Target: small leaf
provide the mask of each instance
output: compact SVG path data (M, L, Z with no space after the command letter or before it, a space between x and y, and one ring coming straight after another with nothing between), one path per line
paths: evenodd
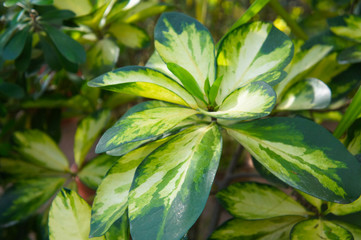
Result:
M224 208L234 216L240 218L250 220L259 219L263 219L288 215L292 215L307 216L309 213L304 207L282 191L270 185L256 183L254 182L246 182L242 183L236 183L217 193L217 197L221 202Z
M46 134L38 130L29 130L22 132L15 132L15 140L18 146L16 149L23 156L25 160L41 167L53 170L60 171L69 171L69 164L67 159L63 153L52 139Z
M106 233L105 236L106 240L130 240L129 224L128 215L128 211L126 211L123 215L123 216L113 223L113 224Z
M128 195L134 176L136 169L143 159L158 147L169 139L157 141L148 144L125 155L117 161L104 178L97 190L92 209L91 226L91 236L101 236L123 215L128 205Z
M80 123L77 129L75 134L74 149L74 160L78 167L81 167L83 163L88 152L101 132L108 122L110 118L110 110L102 110L95 113L83 119Z
M97 188L108 171L119 157L115 157L106 155L100 155L91 160L79 171L78 176L83 183L90 188L95 189Z
M49 228L49 239L52 240L72 239L83 240L88 240L89 238L90 224L89 226L91 210L89 205L75 192L67 189L62 189L58 194L54 200L50 208L48 224ZM95 240L105 240L104 236L97 238L92 238Z
M184 236L197 219L205 206L213 181L218 165L221 153L222 141L221 134L219 128L216 124L211 124L206 126L200 125L189 128L183 131L148 155L137 169L135 175L129 195L129 208L130 228L133 239L179 239Z
M348 64L357 63L361 62L361 45L357 45L345 49L340 52L337 57L338 62L341 64Z
M119 22L114 22L116 23L112 23L108 31L116 38L118 43L122 44L128 47L135 48L143 48L148 46L150 41L150 39L147 33L142 29L136 26Z
M360 196L357 200L351 203L347 204L329 203L328 204L328 208L327 212L330 212L336 215L341 216L353 213L360 212L361 210L361 198Z
M220 227L211 235L210 240L227 240L244 239L267 240L289 240L289 234L293 225L300 221L304 220L304 218L299 216L284 216L275 218L253 221L255 220L231 219L225 223Z
M20 220L25 218L32 214L50 199L52 195L56 193L60 187L65 183L65 179L61 178L42 178L36 179L28 179L20 181L14 184L1 195L0 202L0 225L7 224L11 225L15 223Z
M215 100L218 94L219 88L221 83L223 79L223 75L222 75L218 77L212 85L209 91L209 101L211 105L215 105Z
M348 129L347 135L346 139L344 143L347 147L348 150L351 154L356 155L361 154L361 118L358 118Z
M220 106L218 110L214 112L208 112L199 108L199 111L206 115L218 118L232 120L248 120L263 117L269 115L273 108L276 102L276 94L271 86L264 82L252 82L232 92L223 102Z
M105 74L98 77L89 82L88 85L94 87L102 87L103 89L130 94L171 102L196 108L197 104L191 94L188 93L185 89L172 79L157 71L149 68L136 66L127 66L129 67L124 67Z
M331 222L320 219L310 219L312 220L307 220L300 222L294 226L291 232L290 239L293 240L300 240L309 239L316 240L333 239L352 240L354 239L352 235L349 231L342 227Z
M163 73L176 81L181 84L181 82L172 72L171 73L167 67L167 65L162 59L158 53L157 51L154 51L150 58L149 57L148 61L145 66L159 71Z
M194 78L188 71L177 64L173 63L167 63L167 67L182 83L186 90L196 97L204 102L205 101L204 98L203 94L198 85L198 84Z
M319 79L311 78L306 79L298 82L289 88L277 107L277 109L284 110L301 110L320 109L324 109L330 104L331 100L331 91L328 86Z
M164 107L151 108L128 115L124 116L112 127L105 132L99 141L95 151L98 153L109 151L123 144L140 141L153 138L159 136L172 130L183 120L198 113L197 111L187 108L182 108L168 103L168 106Z
M165 63L175 63L188 71L194 78L197 82L199 87L203 87L207 77L211 85L213 84L215 77L215 49L212 37L207 28L206 28L196 20L190 17L180 13L170 12L172 13L163 13L159 19L155 28L154 34L155 42L155 48ZM202 89L202 93L204 93L204 89Z
M86 59L86 54L82 45L61 31L49 25L43 25L43 27L45 31L56 47L63 56L68 60L73 63L84 63Z
M17 58L21 53L23 50L26 43L27 37L29 33L30 27L29 25L21 30L19 30L10 38L6 44L3 49L3 58L7 60L13 60Z
M329 201L343 203L349 203L357 199L361 194L361 186L358 182L358 176L361 176L361 167L357 160L347 151L345 147L324 128L310 121L299 118L275 118L263 119L235 124L228 127L227 132L238 141L261 163L271 172L280 179L293 187L318 198Z
M19 57L15 60L15 65L17 69L24 72L28 67L30 63L32 50L32 34L29 32L26 38L26 41L22 52Z

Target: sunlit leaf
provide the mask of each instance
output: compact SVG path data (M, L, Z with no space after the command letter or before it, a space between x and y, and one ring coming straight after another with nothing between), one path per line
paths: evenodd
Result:
M186 234L188 230L194 223L202 212L208 197L218 165L221 152L222 140L220 132L217 125L212 124L205 126L195 126L183 131L166 143L162 145L149 155L136 170L135 177L129 195L129 213L131 234L134 239L179 239Z
M227 132L238 141L260 162L272 173L286 183L297 189L316 197L329 201L343 203L349 203L357 199L361 194L361 186L357 180L361 173L360 163L347 151L345 147L324 128L310 121L300 118L275 118L263 119L249 122L239 123L228 127Z
M147 33L142 29L136 26L119 22L115 22L117 23L112 24L108 30L116 39L118 42L128 47L135 48L142 48L148 46L149 44L150 39Z

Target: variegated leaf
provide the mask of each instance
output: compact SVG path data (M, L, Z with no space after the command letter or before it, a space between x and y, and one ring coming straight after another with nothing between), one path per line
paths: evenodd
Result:
M332 214L340 216L349 214L359 212L361 211L361 195L357 200L351 203L347 204L330 203L329 201L328 206L327 212L334 213Z
M99 185L105 175L112 166L119 158L120 157L115 157L107 155L103 154L105 155L100 155L96 157L89 162L78 172L78 176L83 183L89 187L93 189L96 189Z
M229 95L223 102L220 106L218 110L214 112L208 112L204 110L200 109L198 110L209 116L233 120L248 120L252 119L259 118L269 115L273 108L276 102L276 94L271 86L264 82L252 82L241 88L236 90Z
M334 223L344 228L350 232L353 236L354 240L361 240L361 228L358 226L351 224L339 221L331 221Z
M89 226L91 210L90 207L85 200L80 197L76 192L66 189L62 189L53 201L50 209L49 216L48 224L49 228L49 240L62 240L66 239L71 240L88 240L89 238L90 224ZM91 238L94 240L105 240L104 236L97 238Z
M15 132L15 140L17 144L17 151L23 156L25 160L38 166L53 170L60 171L69 171L69 165L68 161L63 153L52 139L46 134L38 130L29 130L22 132Z
M88 152L94 143L100 133L109 121L110 115L110 110L104 110L95 113L83 119L80 123L76 131L74 145L74 156L75 162L79 168L83 163Z
M128 211L125 211L123 215L116 221L113 224L106 233L105 236L106 240L130 240L129 222L128 217Z
M330 29L334 34L351 39L361 42L361 18L360 16L352 15L346 15L343 20L346 24L346 26L331 26Z
M315 78L308 78L298 82L289 88L277 107L277 109L282 110L300 110L321 109L325 108L330 104L331 100L331 91L327 85L320 80Z
M349 231L342 227L334 223L320 219L310 219L312 220L307 220L300 222L294 226L291 232L290 239L293 240L302 240L309 239L316 240L333 239L352 240L354 239L352 235Z
M293 59L290 65L289 65L284 69L288 73L286 78L279 83L279 84L275 86L275 90L279 101L287 91L288 88L301 79L304 78L307 73L331 51L332 47L324 45L316 45L311 48L297 53Z
M169 139L163 139L158 141L150 143L123 156L117 162L108 172L99 186L97 190L92 209L91 228L91 236L101 236L110 228L113 223L123 215L128 205L128 196L137 166L142 162L144 158L162 144Z
M351 154L355 155L360 154L361 154L361 118L359 118L349 127L346 140L347 148Z
M222 140L218 126L215 124L195 126L183 131L172 139L158 148L147 157L137 169L132 185L129 197L129 211L131 235L134 240L145 239L180 239L194 223L202 212L208 197L218 165L221 152Z
M155 47L162 59L167 63L175 63L188 71L194 78L204 93L203 85L207 78L208 78L211 85L215 79L215 48L212 37L207 28L206 28L196 20L183 14L173 12L171 13L163 13L159 19L154 31Z
M145 66L159 71L167 75L181 84L181 81L170 71L169 70L167 66L162 59L157 51L154 51L150 58L148 60Z
M117 40L117 42L131 48L141 48L145 47L149 45L150 39L146 31L136 26L118 21L111 24L108 30Z
M96 148L96 152L99 153L112 150L123 144L142 141L148 139L152 139L157 137L172 130L183 120L198 113L198 112L192 109L180 107L175 105L168 104L165 106L153 107L142 109L141 111L133 112L122 117L114 126L107 130L101 138ZM138 108L142 108L143 105Z
M349 203L357 199L361 194L361 186L358 179L361 174L361 169L360 165L354 157L347 151L345 147L324 128L308 120L300 118L279 118L275 117L236 124L228 127L228 133L241 143L249 152L271 172L283 181L295 188L314 196L329 201L343 203Z
M304 220L304 218L299 216L281 216L283 217L270 218L272 219L259 220L253 221L255 220L232 219L226 222L211 235L210 240L230 240L241 239L264 240L289 240L289 235L293 225L300 221Z
M303 192L299 191L297 191L300 195L317 209L320 214L322 211L321 206L322 208L323 200L320 199L312 196Z
M13 224L20 220L25 218L32 214L40 207L50 199L52 195L54 195L64 183L66 179L60 178L41 178L37 179L35 178L33 179L27 179L17 182L3 193L0 198L0 225Z
M282 69L291 61L293 54L293 45L290 39L283 33L270 24L259 22L243 25L229 33L220 44L217 59L218 68L217 77L224 75L216 101L219 104L234 90L248 83L261 80L264 81L272 86L279 82L283 76Z
M192 95L189 93L180 85L175 81L162 73L149 68L137 66L128 66L109 72L94 79L88 83L89 86L96 87L100 87L104 89L119 92L136 95L144 97L156 99L192 107L196 109L197 105L196 102Z
M251 220L256 219L263 219L288 215L292 215L307 216L309 213L302 205L280 190L273 186L254 182L244 182L242 183L236 183L217 193L217 197L220 201L225 209L234 216L239 218Z

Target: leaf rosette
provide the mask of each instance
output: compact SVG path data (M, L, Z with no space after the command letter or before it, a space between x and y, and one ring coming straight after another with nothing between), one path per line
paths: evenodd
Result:
M206 203L220 159L222 146L221 128L225 129L271 172L289 185L314 196L330 201L347 203L356 200L361 193L361 187L357 183L357 176L361 175L360 165L338 140L317 124L304 119L278 118L259 119L270 114L276 103L276 93L272 88L288 75L283 70L291 61L293 54L293 42L283 33L269 23L255 22L242 25L229 32L216 47L208 30L196 20L180 13L163 13L155 28L155 51L145 67L127 66L102 75L89 82L89 86L98 87L116 92L129 93L157 100L142 103L130 109L112 128L108 129L98 143L96 151L123 157L109 170L98 189L92 208L91 237L104 235L114 222L128 210L132 239L181 239L200 215Z

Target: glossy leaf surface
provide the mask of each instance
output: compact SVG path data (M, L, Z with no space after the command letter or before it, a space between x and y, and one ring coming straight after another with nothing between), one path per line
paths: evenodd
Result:
M87 85L94 87L102 87L103 89L131 94L170 102L187 106L196 107L197 105L193 97L181 86L176 82L160 72L144 67L130 66L128 67L124 67L105 74L90 81Z
M306 220L299 223L295 225L291 232L290 239L293 240L299 240L310 239L315 240L332 239L353 240L353 236L349 231L344 228L329 221L318 219L313 219L311 220Z
M357 199L361 194L361 187L357 180L361 173L360 165L354 157L347 151L345 147L324 128L310 121L299 118L278 118L274 118L264 119L232 125L227 131L231 135L238 141L260 162L271 172L283 181L295 188L314 196L328 201L344 203L349 203Z
M289 88L289 89L279 104L277 108L281 110L298 110L321 109L326 108L330 104L331 100L331 91L328 86L319 79L311 78L306 79L298 82Z
M294 224L300 221L304 220L304 218L299 216L284 216L275 218L253 221L255 220L232 219L226 222L211 235L210 240L232 240L236 239L269 240L289 240L289 234Z
M209 116L220 118L235 120L248 120L263 117L269 115L273 108L276 102L276 95L272 87L267 84L263 82L252 82L241 88L236 90L229 95L220 106L218 110L214 112L207 112L200 109L201 112Z
M236 183L217 193L217 197L221 202L224 208L234 216L240 218L249 220L256 219L263 219L281 216L292 215L307 216L308 212L304 207L282 191L270 185L256 183L254 182L246 182L242 183Z
M15 132L15 140L18 146L17 151L23 156L25 160L39 166L53 170L60 171L69 171L69 165L68 161L63 153L52 139L46 134L38 130L28 130L24 132Z
M141 239L180 239L194 223L202 212L208 197L218 165L222 144L221 135L217 125L211 124L212 125L195 126L185 130L158 148L147 157L137 169L134 178L129 196L129 206L130 226L132 238L136 240Z
M211 85L214 81L215 77L215 49L212 37L208 30L200 23L196 20L183 14L174 12L172 13L165 13L161 15L155 28L155 48L163 60L167 63L175 63L188 71L194 78L197 82L199 87L203 88L205 80L208 78Z
M150 108L124 116L112 127L106 131L100 140L96 148L97 153L108 151L113 149L123 144L140 141L153 138L161 135L171 130L179 124L183 120L193 115L197 114L197 111L187 108L183 108L175 105L167 104L167 106Z
M162 144L164 140L154 142L150 143L125 155L118 160L106 175L97 190L92 209L91 228L91 235L96 236L102 236L112 225L115 222L122 216L127 208L129 191L133 180L136 169L146 156Z
M249 24L245 24L229 33L220 44L217 59L218 68L217 77L224 75L216 101L219 104L234 90L251 82L263 80L272 86L279 82L282 70L291 60L293 53L293 45L290 39L283 33L270 24L258 22Z

